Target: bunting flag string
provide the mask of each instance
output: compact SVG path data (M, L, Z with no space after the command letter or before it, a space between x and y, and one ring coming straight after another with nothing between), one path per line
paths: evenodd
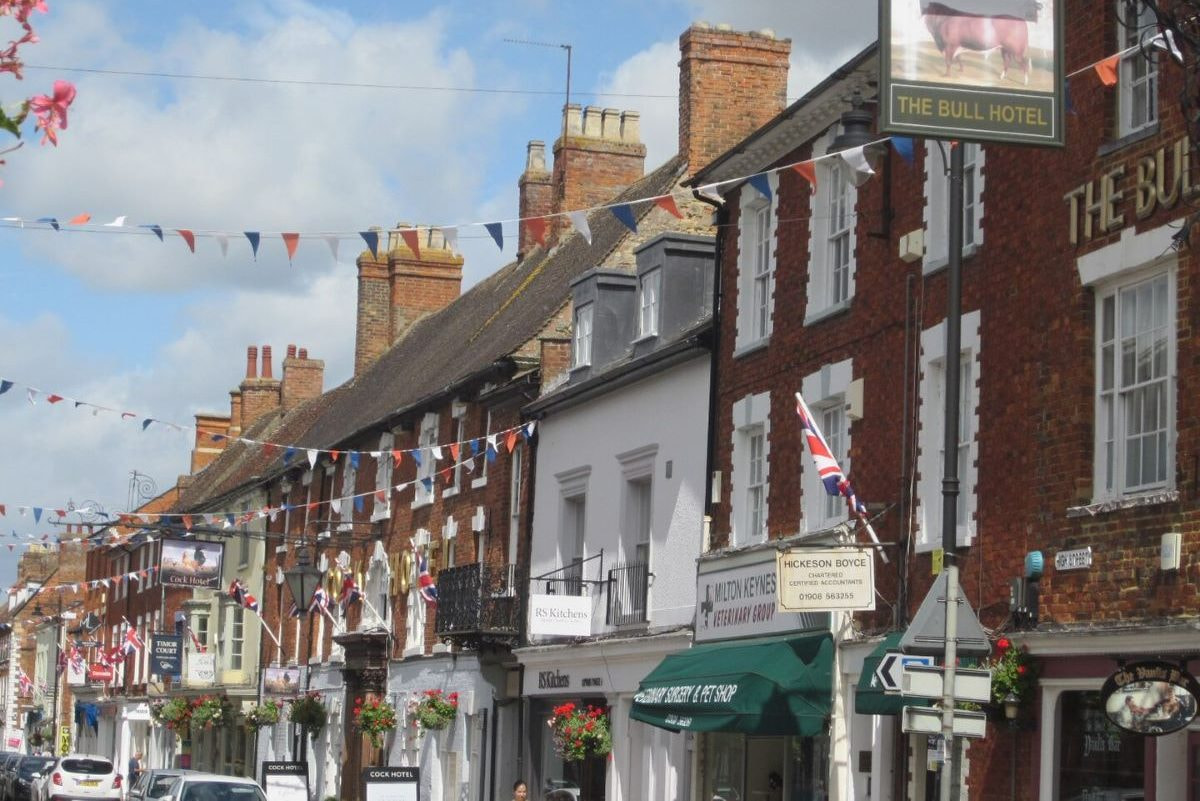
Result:
M233 512L109 512L93 510L93 514L104 517L109 522L92 525L118 525L132 528L176 522L182 523L188 533L196 521L223 529L229 529L266 517L274 518L278 513L296 509L314 510L326 505L336 514L340 514L348 501L357 513L363 511L366 497L377 498L380 492L402 492L420 483L429 491L435 484L435 478L441 478L444 483L452 482L458 467L472 473L481 465L477 460L483 457L491 464L505 448L511 454L519 442L531 440L536 430L536 420L489 435L483 438L456 443L446 449L465 457L440 468L435 463L445 457L440 446L429 446L408 452L420 471L422 464L420 452L426 451L431 462L429 473L405 482L339 497L305 503L265 506L256 510ZM55 547L64 543L90 541L93 537L56 538L56 542L49 542L50 535L42 535L41 540L47 547ZM125 543L139 532L126 535L112 534L110 546ZM36 508L39 515L44 508L5 504L0 509L17 509L22 514ZM392 458L396 452L364 451L351 454L365 453L377 459ZM70 512L64 510L54 510L64 516ZM470 454L462 446L470 445Z
M51 406L67 400L76 409L87 408L96 416L100 413L115 415L122 421L137 421L143 432L154 425L191 435L197 433L214 443L233 442L270 449L280 449L284 451L285 461L290 461L303 452L311 466L315 468L317 459L324 455L336 462L341 455L346 455L356 469L363 454L379 459L382 452L375 450L320 449L292 443L283 443L238 436L231 436L198 429L193 425L180 424L130 411L102 405L51 392L12 380L0 378L0 397L16 386L25 390L27 402L36 406L38 398L42 398ZM443 447L447 447L452 443L437 443L410 449L393 449L390 453L396 466L400 464L406 454L418 459L421 450L435 451L435 460L441 460ZM491 433L478 438L482 440L492 436L506 436L521 429L526 423L506 430ZM472 440L465 440L453 444L461 447ZM4 512L4 506L0 505L0 517ZM41 513L44 506L38 508L37 514ZM34 507L16 507L21 509Z

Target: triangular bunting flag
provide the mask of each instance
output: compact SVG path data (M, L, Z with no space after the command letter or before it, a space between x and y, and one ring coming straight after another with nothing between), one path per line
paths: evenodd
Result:
M42 508L38 507L33 507L33 514L35 522L36 523L40 522L40 518L43 512Z
M60 231L60 226L56 218L52 217L43 217L37 219L36 222L50 225L55 231Z
M183 238L189 249L193 254L195 251L195 236L193 231L185 229L175 229L181 238Z
M524 434L527 439L533 436L536 425L536 421L531 420L524 426L523 431Z
M773 197L770 187L768 175L764 174L758 174L748 177L748 183L753 187L767 200L771 201Z
M350 451L348 455L349 462L351 467L356 470L359 468L360 462L360 456L359 452L354 451Z
M793 165L792 169L809 183L812 193L817 192L817 180L814 162L808 161Z
M257 260L257 253L259 248L261 236L259 232L251 231L245 231L244 234L251 246L252 250L252 256L255 261Z
M0 395L1 395L9 391L13 386L14 382L7 380L0 380Z
M456 442L457 443L452 443L448 446L450 451L451 457L453 462L457 463L459 460L460 448L460 444ZM0 513L2 513L2 507L0 507Z
M91 219L91 215L87 213L81 213L70 219L68 224L75 225L80 225L87 224Z
M150 229L159 238L160 242L163 241L163 232L161 226L154 224L143 224L138 227Z
M315 465L318 457L319 452L315 449L307 449L307 455L310 466L310 469L315 469Z
M508 433L506 440L506 448L511 453L515 446L518 437L517 430L513 430Z
M331 462L336 462L340 454L340 451L336 450L329 451Z
M914 164L914 141L911 137L897 136L892 136L891 141L892 145L895 150L904 160L910 166Z
M334 514L340 514L341 502L342 499L338 498L330 499L329 503L331 510Z
M637 226L632 207L628 204L618 204L610 208L611 213L624 225L633 233L637 234Z
M455 252L457 251L458 244L457 239L457 228L453 227L447 227L441 229L446 244L450 251Z
M293 447L290 446L285 448L284 456L284 460L285 464L291 461L295 454L297 450Z
M403 229L398 232L406 245L413 253L416 259L420 259L419 234L416 229Z
M570 211L567 215L573 226L585 240L590 245L592 241L592 237L586 211Z
M672 194L655 198L655 205L665 210L673 216L682 220L683 215L680 211Z
M435 445L430 447L430 451L435 461L440 461L443 457L442 449L440 445Z
M392 450L391 452L393 463L394 468L398 468L401 464L403 452L402 450Z
M299 237L299 233L282 233L281 236L284 242L288 254L289 262L293 260L295 254L298 246Z
M525 220L524 222L526 229L534 241L540 246L545 247L546 243L545 239L547 227L546 219L542 217L534 217Z
M47 402L52 405L57 403L63 400L63 397L56 394L49 394L46 398Z
M865 152L865 145L842 151L838 154L846 165L850 167L853 172L852 181L856 187L861 186L874 175L874 170L867 159Z
M502 224L497 222L498 223L486 223L485 228L491 236L499 249L503 250L503 229Z
M413 449L410 453L414 462L419 469L422 465L423 461L422 453L420 449Z
M142 423L142 428L144 432L147 429L153 421L153 418L145 418Z
M1112 87L1118 83L1118 70L1120 55L1115 54L1100 61L1095 64L1095 70L1101 82L1106 86Z
M431 477L426 477L421 479L421 482L425 489L427 493L432 491L433 486L433 482Z
M364 508L364 498L360 495L356 495L353 499L354 510L359 513L363 512Z
M380 489L375 492L375 501L380 504L386 503L387 499L385 490Z
M213 235L217 241L223 258L227 258L228 251L229 239L227 235L222 233L218 233Z
M372 257L378 259L378 253L379 231L370 230L358 232L366 244L372 255Z
M117 217L111 222L103 224L106 227L124 227L127 216L123 215Z
M333 260L337 263L339 244L339 237L331 235L329 236L325 236L324 238L330 250Z
M453 471L453 467L448 467L441 470L439 474L442 478L444 483L450 483Z

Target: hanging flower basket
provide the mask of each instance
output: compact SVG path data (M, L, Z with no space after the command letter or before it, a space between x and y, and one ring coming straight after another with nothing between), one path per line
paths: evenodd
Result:
M445 728L456 718L458 707L458 692L452 692L445 695L441 689L429 689L421 692L409 705L409 714L413 726L418 728L420 732L431 730L440 730Z
M395 710L392 705L379 699L374 699L364 703L363 698L357 698L353 714L355 726L370 738L372 745L377 748L382 745L383 735L395 729L397 720Z
M267 700L249 709L245 716L246 725L254 731L265 727L272 726L279 722L282 709L282 702L274 700Z
M552 730L556 754L565 761L576 762L595 756L605 756L612 751L612 740L607 711L603 708L589 705L585 708L578 707L571 701L555 708L547 724Z
M232 725L234 720L234 714L232 705L226 696L204 695L192 700L191 723L193 727L208 729L224 727Z
M151 715L153 720L160 725L166 726L170 731L182 731L186 732L189 728L192 715L192 707L188 699L177 697L162 701L157 701L151 704Z
M1017 698L1021 705L1032 699L1037 687L1038 665L1025 647L1019 647L1006 638L1002 637L996 641L996 653L984 665L992 671L992 682L991 691L993 703L1002 707L1006 699L1010 693Z
M294 699L290 700L289 719L294 723L300 726L307 732L315 736L322 730L328 720L328 713L321 694L317 692L312 692Z

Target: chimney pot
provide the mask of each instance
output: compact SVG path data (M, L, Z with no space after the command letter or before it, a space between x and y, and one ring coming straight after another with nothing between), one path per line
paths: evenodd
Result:
M545 145L544 141L538 140L531 140L527 146L527 162L525 168L526 172L546 172L545 151Z
M590 138L602 138L602 112L599 107L589 106L584 109L583 136Z
M770 28L762 28L759 32L762 37L768 39L773 40L777 37L774 29Z
M258 350L256 346L248 346L247 351L247 364L245 378L252 379L257 377L257 370Z
M621 140L621 114L619 109L613 108L605 108L602 113L602 138L617 141Z
M269 379L273 378L272 371L272 349L270 345L264 345L262 348L262 369L261 378L265 379Z
M297 351L295 344L288 344L286 354L288 358L295 358Z
M621 141L629 143L640 143L640 114L635 111L627 111L622 114L621 123Z
M299 358L302 360L308 360L308 352L306 348L299 348Z
M580 104L566 104L564 112L566 120L565 127L567 136L578 135L582 134L581 108Z

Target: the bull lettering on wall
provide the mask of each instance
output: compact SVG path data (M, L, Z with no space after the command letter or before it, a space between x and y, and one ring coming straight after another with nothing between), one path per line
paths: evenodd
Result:
M1132 161L1116 165L1094 179L1076 187L1063 196L1069 210L1069 241L1073 245L1088 241L1098 235L1104 235L1123 228L1127 223L1126 214L1129 202L1133 203L1133 215L1138 220L1145 219L1159 209L1167 209L1200 193L1200 186L1192 181L1190 142L1186 136L1169 145L1165 145Z

